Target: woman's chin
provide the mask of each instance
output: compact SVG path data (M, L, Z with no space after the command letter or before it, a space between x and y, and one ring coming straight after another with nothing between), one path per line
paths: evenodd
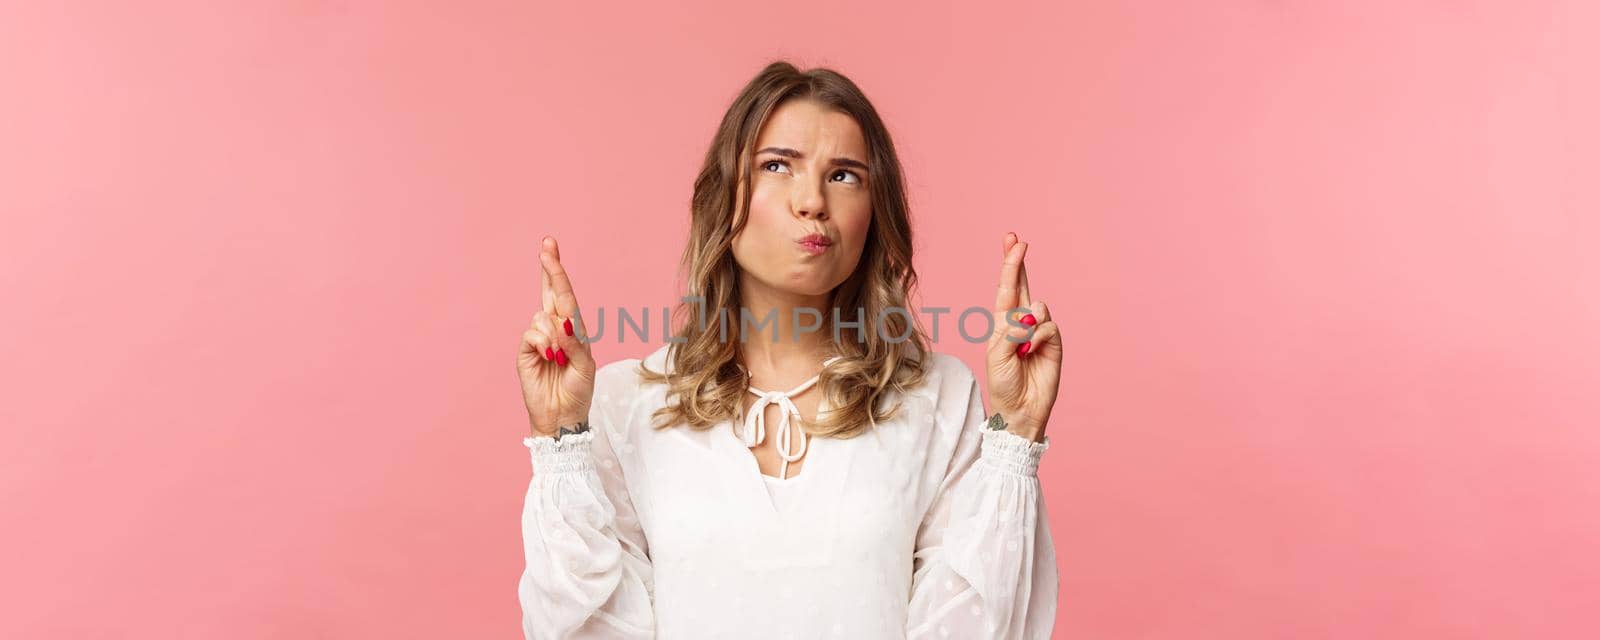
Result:
M829 293L838 285L827 279L817 277L811 274L798 275L790 279L784 288L790 294L801 296L823 296Z

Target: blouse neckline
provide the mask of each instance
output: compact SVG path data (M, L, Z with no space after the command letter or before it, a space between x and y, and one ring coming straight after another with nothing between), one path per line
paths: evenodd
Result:
M786 484L797 479L787 476L788 464L804 456L808 448L809 436L799 424L803 420L797 407L792 401L792 397L808 390L819 381L821 372L787 391L767 391L750 386L751 372L741 364L740 369L744 371L747 391L758 396L758 400L736 420L740 440L748 448L759 446L766 438L765 410L768 405L777 405L780 409L780 418L774 435L778 454L782 462L779 476L769 476L760 472L757 464L757 473L768 482ZM797 451L790 448L795 430L799 431L800 444ZM823 367L843 357L834 356L823 361ZM826 397L818 406L819 413L825 409Z

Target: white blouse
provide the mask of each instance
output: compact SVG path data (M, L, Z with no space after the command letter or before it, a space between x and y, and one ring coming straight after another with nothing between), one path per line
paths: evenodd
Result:
M976 377L961 360L934 352L925 384L887 401L903 403L898 415L851 439L814 437L788 454L807 457L803 471L782 480L761 473L749 443L801 428L785 393L755 392L785 409L777 425L759 424L761 411L699 431L683 425L657 430L649 425L651 413L666 404L664 384L641 382L636 372L640 359L619 360L598 369L588 432L562 437L525 437L534 468L521 519L526 563L519 585L525 639L564 638L773 638L777 639L1048 638L1053 627L1058 589L1056 559L1035 469L1050 440L1034 443L1008 432L983 429L986 414ZM665 345L643 359L656 372L668 369Z

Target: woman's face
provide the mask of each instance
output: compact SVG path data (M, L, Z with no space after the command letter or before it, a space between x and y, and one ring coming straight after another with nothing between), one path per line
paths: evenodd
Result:
M859 263L872 214L866 144L859 125L849 116L807 99L794 99L777 106L757 137L756 152L746 170L752 172L749 221L732 243L734 257L749 285L763 286L784 293L812 296L825 295L847 279ZM815 234L823 237L821 242L808 241Z

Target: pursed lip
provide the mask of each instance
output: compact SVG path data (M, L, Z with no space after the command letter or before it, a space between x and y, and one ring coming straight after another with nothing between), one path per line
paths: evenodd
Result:
M796 242L806 245L814 245L824 247L831 246L832 240L825 235L814 233L801 238Z

